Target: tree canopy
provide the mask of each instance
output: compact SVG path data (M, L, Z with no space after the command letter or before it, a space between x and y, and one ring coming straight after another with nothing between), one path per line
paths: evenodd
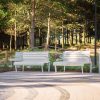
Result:
M60 44L61 40L60 38L62 37L64 43L66 44L66 40L67 41L72 41L72 45L73 44L73 40L77 41L89 42L90 40L94 38L94 30L95 32L94 21L95 11L94 9L96 0L0 0L0 34L4 34L3 33L7 34L11 37L12 35L13 39L11 42L15 42L15 43L12 47L16 44L15 48L17 48L16 46L18 45L19 37L24 36L22 35L23 33L27 34L27 36L23 44L25 45L23 46L33 47L35 46L45 44L47 40L48 42L48 43L52 44L54 40L55 36L55 29L56 31L56 35L58 38L56 39L60 42L57 44ZM96 4L97 8L97 18L98 40L99 42L100 36L100 1L98 0L97 0ZM82 40L83 38L83 36L88 39L86 39ZM2 45L4 41L0 41L1 43ZM5 45L9 45L8 44L4 43ZM77 38L80 38L78 41ZM67 42L68 45L70 43L68 42ZM51 38L53 39L51 42ZM50 40L47 39L50 38ZM75 37L76 39L76 40L74 39ZM76 34L75 36L73 35ZM82 35L82 39L81 38ZM64 39L65 37L65 41Z

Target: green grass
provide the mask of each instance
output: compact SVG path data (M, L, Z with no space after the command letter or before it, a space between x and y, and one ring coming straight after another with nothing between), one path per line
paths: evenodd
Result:
M3 59L5 56L5 54L0 54L0 59Z

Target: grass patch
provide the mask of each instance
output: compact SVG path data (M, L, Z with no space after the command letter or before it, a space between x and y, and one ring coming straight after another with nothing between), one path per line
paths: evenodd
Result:
M0 54L0 59L3 59L5 56L5 54Z
M0 64L0 72L4 72L11 71L14 69L11 67L10 68L8 64Z

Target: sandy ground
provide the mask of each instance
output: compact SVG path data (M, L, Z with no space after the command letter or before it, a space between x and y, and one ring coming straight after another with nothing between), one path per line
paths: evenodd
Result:
M100 75L98 74L92 74L86 73L82 75L81 73L67 73L69 72L63 73L57 73L49 72L51 73L45 72L11 72L8 72L4 73L0 73L0 100L100 100Z

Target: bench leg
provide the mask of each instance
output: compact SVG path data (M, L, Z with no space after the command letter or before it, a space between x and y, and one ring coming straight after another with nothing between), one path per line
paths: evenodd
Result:
M81 66L81 69L83 75L83 66Z
M90 64L90 73L92 73L92 64Z
M15 70L17 73L17 66L15 64Z
M64 67L64 73L65 71L65 65Z
M13 67L13 62L14 64L13 60L11 63L11 67Z
M22 71L24 72L24 64L22 67Z
M55 72L57 72L57 67L55 65Z
M43 65L41 65L41 69L43 73Z
M48 64L48 72L50 72L50 61Z

